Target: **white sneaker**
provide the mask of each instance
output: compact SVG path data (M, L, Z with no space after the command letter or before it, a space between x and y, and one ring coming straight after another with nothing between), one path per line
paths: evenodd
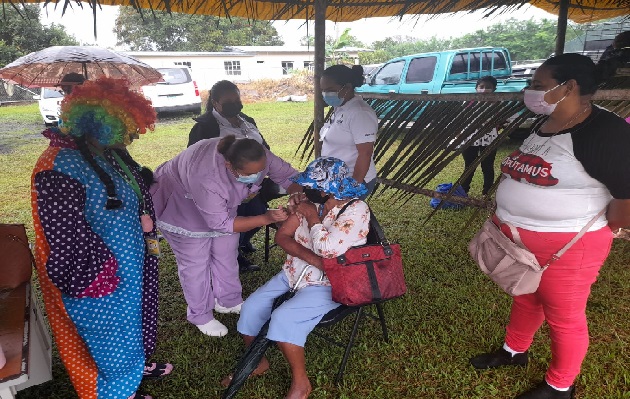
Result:
M231 313L236 314L240 314L241 307L242 303L232 307L226 307L219 305L218 301L215 297L215 306L214 311L219 312L217 313L229 314Z
M221 337L225 336L228 332L228 328L216 319L214 319L203 325L197 325L197 328L203 333L209 336L217 337Z

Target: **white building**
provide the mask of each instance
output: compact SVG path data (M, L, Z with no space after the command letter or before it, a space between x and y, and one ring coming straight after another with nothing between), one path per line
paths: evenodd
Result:
M268 78L273 79L278 79L291 74L294 71L308 69L312 70L313 66L314 48L305 46L233 46L221 52L126 52L130 55L156 68L178 66L188 66L200 89L207 90L217 81L226 79L237 83Z

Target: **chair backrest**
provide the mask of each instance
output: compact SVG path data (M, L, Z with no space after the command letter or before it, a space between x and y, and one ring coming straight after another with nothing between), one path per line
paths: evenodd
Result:
M373 211L370 208L370 216L369 231L367 236L367 240L366 244L370 245L371 244L380 244L381 240L378 235L377 230L380 226L375 216Z

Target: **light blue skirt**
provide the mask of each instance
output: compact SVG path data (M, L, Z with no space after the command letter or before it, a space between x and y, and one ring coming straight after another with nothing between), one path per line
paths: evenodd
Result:
M275 276L246 299L242 306L237 327L240 334L251 336L256 336L266 321L271 317L269 329L266 337L274 341L288 343L303 347L309 334L316 326L325 314L341 305L332 300L331 286L306 286L297 291L294 297L285 302L275 310L271 312L274 299L291 289L284 271L282 271Z

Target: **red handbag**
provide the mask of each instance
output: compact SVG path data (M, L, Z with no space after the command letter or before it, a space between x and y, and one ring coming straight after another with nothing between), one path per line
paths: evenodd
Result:
M349 306L358 306L380 302L402 296L406 293L406 287L401 256L400 245L388 242L380 225L372 212L370 219L370 230L365 245L350 248L342 255L332 258L323 258L323 267L332 287L332 299L336 302ZM341 209L337 217L345 210Z

